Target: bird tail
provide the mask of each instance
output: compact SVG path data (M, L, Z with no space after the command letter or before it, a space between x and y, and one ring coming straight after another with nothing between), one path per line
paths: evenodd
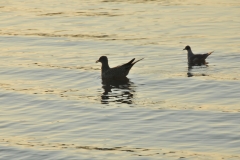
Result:
M134 58L127 63L125 64L132 64L132 62L136 59Z
M144 59L145 58L142 58L132 63L132 65L133 65L138 62Z
M206 54L211 55L214 51L210 52Z

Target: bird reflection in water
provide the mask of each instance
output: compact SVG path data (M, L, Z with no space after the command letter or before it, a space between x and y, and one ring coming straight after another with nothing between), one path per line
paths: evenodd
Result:
M134 83L130 81L126 76L125 78L118 80L102 80L102 87L104 90L101 97L101 102L102 104L117 103L121 103L132 104L133 92L135 92L133 88L133 85Z
M207 64L209 63L207 62L204 60L204 62L203 60L201 64L188 64L188 70L187 75L188 77L199 76L208 76L206 74L202 73L203 74L199 73L192 73L192 69L196 67L194 66L199 66L199 67L203 65L207 67L209 66Z

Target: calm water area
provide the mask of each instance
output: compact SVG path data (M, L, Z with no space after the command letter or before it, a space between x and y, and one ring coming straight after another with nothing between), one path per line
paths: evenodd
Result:
M0 0L0 156L0 160L111 160L115 159L136 160L169 160L184 159L191 160L240 159L240 0L234 0L123 0L24 0ZM127 62L134 58L145 58L133 66L125 82L103 83L101 77L101 65L95 62L103 55L108 56L110 68ZM194 53L205 53L215 50L207 59L208 65L188 68L187 61L187 52L182 50L186 45L190 45Z

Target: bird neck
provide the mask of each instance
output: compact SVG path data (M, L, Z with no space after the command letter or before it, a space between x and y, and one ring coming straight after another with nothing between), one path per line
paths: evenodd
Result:
M109 64L108 66L108 61L104 63L102 63L102 69L101 67L102 73L110 69Z
M188 57L190 57L194 55L191 49L189 49L188 51L187 49L188 55Z

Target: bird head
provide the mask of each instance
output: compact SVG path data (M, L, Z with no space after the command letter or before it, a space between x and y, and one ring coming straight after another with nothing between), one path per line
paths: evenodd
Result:
M103 63L108 61L107 57L105 56L101 56L96 62L96 63L100 62Z
M190 46L188 45L182 50L188 50L186 51L191 50Z

